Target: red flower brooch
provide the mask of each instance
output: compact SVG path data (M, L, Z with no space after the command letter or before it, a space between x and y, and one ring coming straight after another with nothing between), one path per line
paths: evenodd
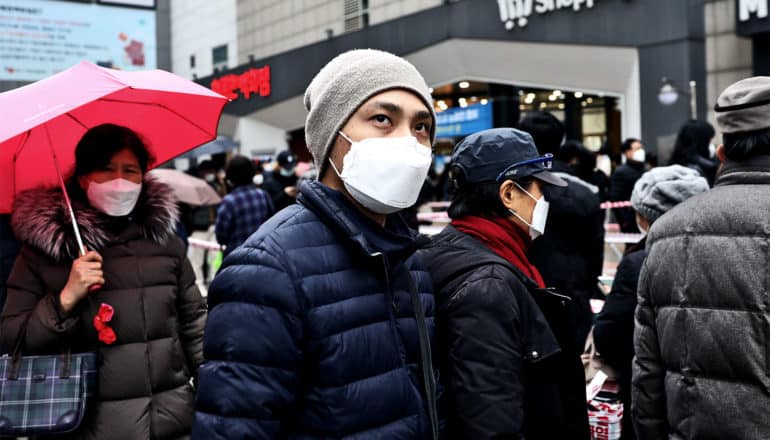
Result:
M109 326L106 323L112 320L114 313L113 307L106 303L102 303L96 316L94 317L93 324L98 333L99 340L108 345L113 344L116 340L116 336L114 330Z

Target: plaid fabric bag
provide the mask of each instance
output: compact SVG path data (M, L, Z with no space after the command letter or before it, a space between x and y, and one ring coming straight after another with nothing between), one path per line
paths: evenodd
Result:
M20 436L71 432L77 429L84 418L87 398L95 396L97 380L97 353L83 353L73 354L69 353L55 356L5 356L0 359L0 436Z

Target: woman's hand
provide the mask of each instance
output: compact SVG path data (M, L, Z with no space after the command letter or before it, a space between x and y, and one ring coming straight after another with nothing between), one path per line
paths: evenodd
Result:
M94 251L89 251L84 255L77 259L73 262L68 281L60 294L60 302L63 312L68 313L89 293L89 288L93 285L101 285L105 283L103 276L102 265L103 260L100 254Z

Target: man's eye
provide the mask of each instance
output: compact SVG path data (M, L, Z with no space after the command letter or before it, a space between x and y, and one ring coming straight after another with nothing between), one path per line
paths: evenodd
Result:
M383 124L390 124L390 118L384 115L377 115L372 118L372 119L378 123Z

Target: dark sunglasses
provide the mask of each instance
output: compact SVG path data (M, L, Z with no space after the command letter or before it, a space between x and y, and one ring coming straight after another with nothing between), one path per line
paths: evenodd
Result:
M548 153L540 157L523 161L515 163L511 165L506 168L497 176L496 181L501 182L507 179L505 175L513 169L522 166L540 163L542 163L545 169L548 170L552 168L553 162L553 154Z

